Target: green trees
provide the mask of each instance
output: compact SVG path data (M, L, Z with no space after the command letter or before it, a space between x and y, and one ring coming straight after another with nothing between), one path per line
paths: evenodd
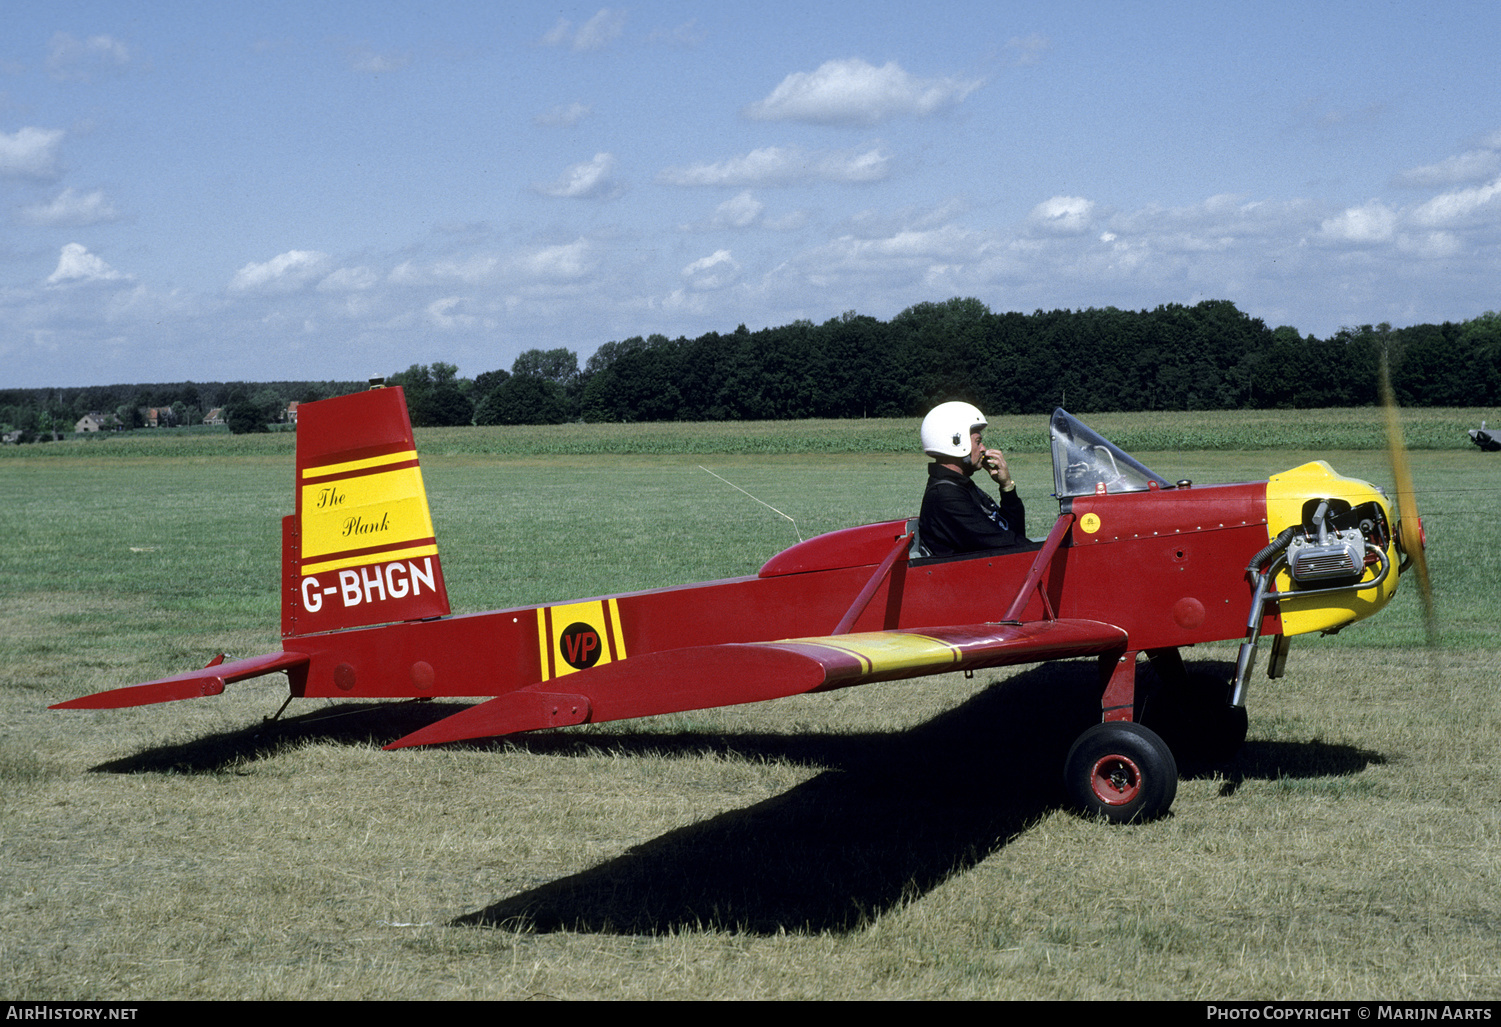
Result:
M473 403L463 389L457 377L458 369L456 365L436 361L433 365L411 365L405 372L399 372L388 377L386 383L392 386L401 385L405 390L409 415L415 427L441 427L471 424L474 411Z
M818 325L803 319L781 326L673 339L657 334L604 343L581 368L567 349L529 350L516 359L511 372L493 371L475 379L476 423L551 423L578 418L597 421L768 419L918 415L945 399L966 399L993 413L1046 413L1059 404L1083 411L1365 405L1376 402L1376 372L1382 352L1390 355L1399 398L1408 404L1483 404L1501 399L1501 315L1490 314L1463 324L1345 328L1323 341L1286 326L1273 329L1221 299L1131 312L1113 307L997 314L975 297L909 306L886 323L851 311Z
M574 419L578 411L580 387L577 355L564 347L550 350L532 349L524 352L516 358L509 373L502 370L487 372L476 379L476 392L483 391L474 409L473 423L484 425L527 424L557 424Z
M269 431L268 424L273 413L247 395L245 389L237 389L231 392L229 401L223 409L224 420L232 434L264 433ZM139 412L135 418L139 421Z
M944 399L968 399L990 414L1046 414L1059 405L1082 411L1360 406L1377 402L1377 370L1385 353L1399 400L1406 405L1484 406L1501 403L1501 313L1489 312L1468 321L1395 328L1388 324L1344 327L1323 340L1286 326L1271 328L1222 299L1135 311L1114 308L995 313L976 298L914 304L885 322L850 310L819 325L805 319L779 326L671 339L659 334L605 342L583 364L569 348L527 349L510 366L463 379L454 364L413 365L387 379L404 387L414 426L555 423L571 421L713 420L917 416ZM199 423L207 412L222 406L239 431L281 420L289 400L310 401L365 388L363 382L277 382L94 386L75 389L0 389L0 428L66 432L87 412L117 412L125 427L140 427L142 408L171 408L177 423Z

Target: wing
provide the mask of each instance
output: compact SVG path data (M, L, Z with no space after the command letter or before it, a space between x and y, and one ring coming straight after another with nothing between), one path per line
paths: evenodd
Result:
M1127 637L1124 630L1103 622L1077 619L938 627L918 630L885 631L696 647L644 654L555 680L526 687L476 705L392 742L386 749L441 743L586 722L599 722L753 702L874 682L1104 653L1124 649Z

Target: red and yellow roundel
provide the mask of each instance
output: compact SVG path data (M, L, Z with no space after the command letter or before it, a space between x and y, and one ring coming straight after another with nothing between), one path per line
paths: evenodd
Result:
M579 671L625 659L627 655L617 600L601 599L579 603L538 608L537 629L542 680L549 680Z

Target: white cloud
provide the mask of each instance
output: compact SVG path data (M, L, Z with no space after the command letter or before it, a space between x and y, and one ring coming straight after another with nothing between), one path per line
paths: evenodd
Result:
M889 175L890 158L878 149L855 153L846 151L805 151L799 148L767 147L717 163L700 163L684 168L668 168L659 174L658 180L666 184L689 186L712 186L781 185L818 180L854 183L878 181Z
M914 78L893 61L878 68L859 58L827 61L813 72L796 72L788 75L766 98L745 108L745 115L754 120L789 120L825 124L872 125L892 118L904 116L923 117L956 105L982 84L978 81L967 81L956 78L926 79Z
M1231 194L1218 194L1198 203L1177 207L1149 206L1109 216L1106 235L1128 237L1134 241L1151 240L1155 244L1187 249L1202 248L1196 240L1297 238L1317 226L1313 206L1307 201L1249 201ZM1100 221L1101 213L1096 209L1093 220Z
M575 31L572 22L565 18L560 18L551 30L542 37L542 44L549 46L566 46L575 51L585 51L601 49L620 36L624 29L625 13L603 8Z
M1483 186L1453 191L1435 196L1414 210L1410 219L1414 224L1426 228L1465 227L1478 221L1491 224L1501 221L1501 176Z
M1013 37L1007 41L1005 48L1009 55L1009 63L1015 66L1030 66L1040 62L1044 53L1052 47L1049 38L1036 34L1023 37Z
M1094 202L1084 198L1071 196L1055 196L1035 206L1027 217L1030 225L1049 233L1077 234L1089 230L1095 206Z
M349 292L370 290L378 283L378 275L371 269L364 266L340 268L329 274L319 282L317 289L322 292Z
M58 175L58 150L65 133L60 129L44 129L28 126L12 134L0 133L0 177L51 179Z
M1403 234L1398 237L1397 246L1401 252L1425 259L1450 259L1463 253L1463 244L1460 238L1452 232L1442 231L1434 231L1415 235Z
M323 275L330 258L323 252L294 250L279 255L263 263L249 263L236 272L229 285L230 292L288 292L297 290Z
M534 184L534 188L545 195L563 198L608 198L619 194L621 188L609 177L616 161L611 153L598 153L592 160L570 165L554 182Z
M589 273L597 262L587 240L579 239L572 243L541 248L521 257L518 262L520 269L530 277L554 280L571 280L580 278Z
M494 277L500 265L500 259L493 255L484 253L477 253L461 259L453 258L437 262L430 270L434 279L454 279L472 284L481 282ZM414 272L409 263L393 272L393 279L399 279L404 272Z
M573 42L573 49L578 50L589 50L600 49L622 34L625 17L624 12L614 12L608 9L602 9L581 27Z
M797 263L808 281L818 286L827 286L842 278L845 282L866 278L872 285L879 281L914 280L922 281L937 275L946 275L955 269L974 265L983 259L989 248L987 238L982 234L953 223L926 229L908 227L874 239L845 235L799 256Z
M62 247L57 268L46 280L48 285L77 284L95 282L128 280L128 276L119 272L79 243L69 243Z
M571 127L579 123L592 112L592 107L576 101L570 104L558 104L535 116L533 120L536 125L549 127Z
M478 323L479 319L473 315L455 312L455 308L466 301L464 297L444 297L427 305L425 312L428 322L437 327L446 330L451 330L471 327Z
M351 69L357 71L374 74L389 73L403 69L411 63L411 54L401 52L379 53L364 44L346 48L346 58Z
M655 30L648 35L650 42L688 48L693 48L702 44L707 39L707 32L699 27L695 18L667 30Z
M960 200L952 198L935 206L918 208L912 207L891 211L881 211L867 208L848 217L840 231L863 238L887 237L903 231L926 231L950 224L965 211L965 204Z
M1440 187L1462 183L1483 181L1501 173L1501 146L1492 146L1466 152L1433 164L1407 170L1396 176L1394 180L1395 185L1420 188L1425 187Z
M20 210L18 219L27 224L46 227L78 227L115 221L120 217L100 189L87 194L78 194L71 188L67 188L50 202L27 205Z
M689 280L689 287L697 291L705 291L719 289L731 284L738 278L741 270L740 265L733 259L729 250L721 249L714 253L691 263L682 269L681 276Z
M1378 200L1373 200L1360 207L1350 208L1338 215L1323 221L1315 237L1315 241L1331 244L1371 245L1389 241L1393 238L1397 222L1397 213Z
M131 63L131 55L128 46L111 36L99 34L80 40L63 31L54 34L50 42L47 63L48 73L54 80L88 82L97 74L110 74L118 72Z
M747 228L762 216L765 206L747 190L720 204L716 209L712 222L715 227L734 228Z

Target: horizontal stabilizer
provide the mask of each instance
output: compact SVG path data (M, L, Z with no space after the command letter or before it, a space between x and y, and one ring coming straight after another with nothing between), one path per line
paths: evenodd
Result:
M1090 620L1056 620L1018 624L986 624L905 631L882 631L766 642L713 645L639 655L567 676L568 694L556 691L559 681L539 683L468 708L387 745L388 749L465 740L586 722L601 722L753 702L880 681L1102 653L1125 647L1127 633L1112 625Z
M309 661L308 655L292 652L280 652L226 663L219 656L205 668L142 684L109 690L53 705L51 709L108 709L132 707L219 694L227 683L276 672L305 668Z

